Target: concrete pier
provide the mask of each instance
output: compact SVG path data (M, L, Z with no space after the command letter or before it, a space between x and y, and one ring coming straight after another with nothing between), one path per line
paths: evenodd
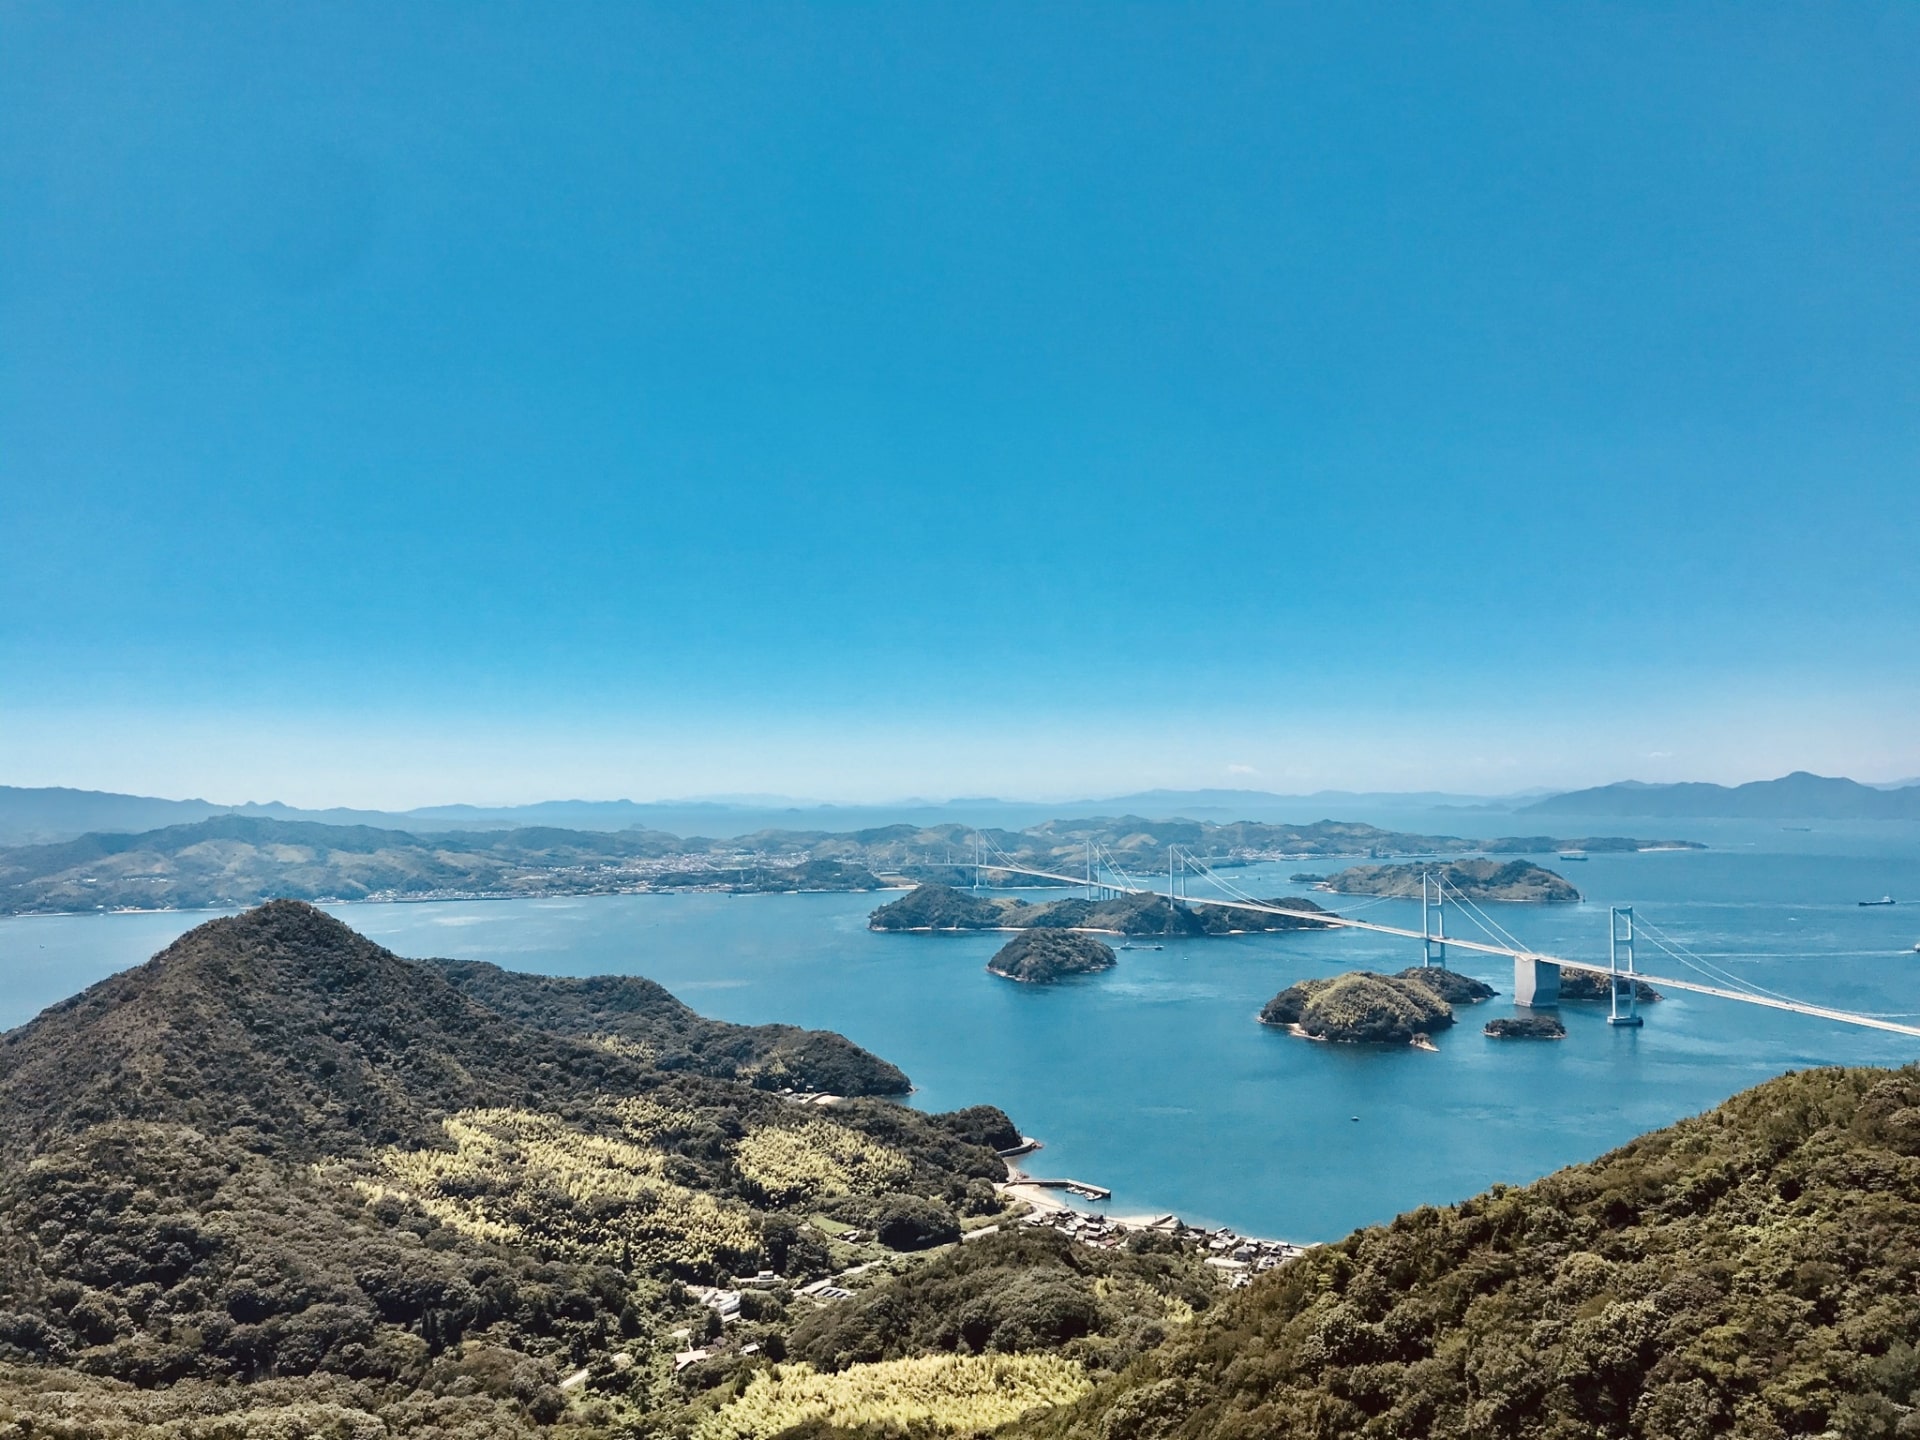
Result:
M1514 1003L1519 1006L1532 1008L1557 1006L1560 995L1560 965L1551 961L1529 956L1516 956L1514 960Z

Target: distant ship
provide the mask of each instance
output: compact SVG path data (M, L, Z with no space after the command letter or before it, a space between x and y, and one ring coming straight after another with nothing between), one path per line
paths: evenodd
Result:
M1892 906L1897 902L1889 895L1877 900L1866 900L1857 902L1860 907Z
M1559 853L1558 859L1562 861L1586 861L1589 857L1584 851L1568 851Z

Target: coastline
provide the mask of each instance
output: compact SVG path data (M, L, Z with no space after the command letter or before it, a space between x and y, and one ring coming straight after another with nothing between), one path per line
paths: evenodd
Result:
M1284 1025L1276 1025L1262 1019L1259 1023L1269 1029L1281 1029L1291 1036L1317 1043L1334 1044L1338 1043L1359 1044L1376 1043L1381 1044L1385 1042L1364 1042L1336 1041L1329 1037L1311 1034L1296 1022L1291 1022ZM1406 1047L1433 1053L1440 1053L1439 1048L1431 1037L1422 1032L1415 1035L1407 1043ZM1390 1045L1384 1048L1398 1048Z
M1318 1244L1245 1236L1225 1226L1210 1228L1187 1223L1172 1211L1117 1215L1079 1207L1056 1192L1070 1193L1084 1182L1037 1181L1004 1155L1008 1178L994 1186L999 1195L1026 1203L1030 1209L1010 1223L1048 1226L1062 1230L1080 1242L1107 1249L1122 1243L1133 1233L1150 1232L1193 1239L1212 1252L1206 1263L1222 1272L1224 1280L1235 1286L1247 1283L1253 1275L1302 1254ZM1043 1146L1032 1140L1018 1152L1024 1155Z

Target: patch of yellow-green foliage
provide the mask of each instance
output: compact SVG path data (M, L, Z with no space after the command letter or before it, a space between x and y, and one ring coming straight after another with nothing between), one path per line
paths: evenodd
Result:
M1053 1355L939 1355L855 1365L837 1373L821 1373L802 1363L758 1372L741 1393L698 1425L695 1440L764 1440L799 1425L820 1422L839 1428L875 1427L933 1429L963 1435L982 1434L1037 1411L1072 1402L1087 1393L1091 1385L1078 1363Z
M1192 1323L1196 1314L1193 1305L1177 1294L1158 1291L1135 1278L1103 1275L1095 1278L1092 1291L1097 1299L1126 1313L1146 1315L1172 1325L1186 1325Z
M591 1133L548 1115L512 1108L464 1111L442 1122L452 1150L389 1151L380 1162L393 1184L361 1182L368 1195L398 1194L462 1233L502 1243L531 1246L552 1255L643 1268L727 1264L754 1253L760 1237L746 1207L686 1188L665 1178L666 1153L647 1142L673 1120L670 1112L646 1100L627 1100L609 1107L618 1134Z
M737 1172L750 1189L768 1204L784 1205L847 1193L876 1194L901 1187L912 1175L912 1164L904 1154L845 1127L823 1119L812 1119L796 1126L760 1126L740 1141L733 1152Z
M657 1048L650 1043L635 1041L613 1033L590 1036L591 1043L610 1053L646 1064L653 1064L658 1058Z

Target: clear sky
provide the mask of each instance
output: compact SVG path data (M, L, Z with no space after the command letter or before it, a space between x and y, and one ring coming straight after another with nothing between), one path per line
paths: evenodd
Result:
M1055 797L1159 785L1512 789L1637 777L1739 780L1804 766L1879 780L1920 773L1920 12L1914 5L1224 5L52 4L0 3L0 781L354 805L766 792L858 799L982 792Z

